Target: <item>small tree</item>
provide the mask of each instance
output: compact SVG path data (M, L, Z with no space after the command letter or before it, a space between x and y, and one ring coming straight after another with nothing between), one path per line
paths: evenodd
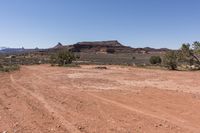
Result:
M169 69L174 70L176 70L178 62L177 60L178 60L177 56L177 52L175 51L170 51L168 52L164 55L163 62L165 66Z
M151 56L150 60L149 60L151 64L155 65L156 64L161 64L162 60L160 56Z
M192 45L194 52L194 53L199 54L200 54L200 42L197 41L192 44Z
M200 60L198 56L200 55L200 42L197 41L192 44L193 48L193 52L194 51L192 56L193 56L197 63L198 64L200 64Z
M182 46L178 53L178 59L179 61L188 62L191 64L191 60L193 62L197 62L195 63L200 64L200 60L197 55L199 55L200 51L200 44L199 42L195 42L192 44L193 48L190 48L190 44L189 43L187 44L182 44Z

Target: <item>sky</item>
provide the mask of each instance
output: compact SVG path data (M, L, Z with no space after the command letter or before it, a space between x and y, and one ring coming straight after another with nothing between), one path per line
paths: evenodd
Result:
M10 47L14 47L35 48L35 47L44 48L52 47L59 42L63 44L73 44L77 42L84 41L118 40L120 42L125 45L135 47L151 47L160 48L165 47L174 49L179 48L181 44L200 40L200 0L0 0L0 46Z

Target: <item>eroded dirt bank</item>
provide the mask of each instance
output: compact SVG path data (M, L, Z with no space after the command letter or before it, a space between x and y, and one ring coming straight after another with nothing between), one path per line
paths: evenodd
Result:
M160 133L200 133L200 77L200 72L178 72L155 70L115 66L108 66L107 70L94 69L94 66L81 66L81 68L67 68L51 67L47 65L42 65L38 66L23 66L21 71L10 73L0 73L0 132L15 133L74 133Z

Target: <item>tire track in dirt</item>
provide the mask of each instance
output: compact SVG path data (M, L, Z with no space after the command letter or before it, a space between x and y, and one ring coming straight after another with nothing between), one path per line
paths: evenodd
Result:
M118 102L113 100L108 99L94 94L89 92L87 92L87 94L104 102L107 103L111 104L116 106L130 111L135 112L139 114L143 114L142 115L150 117L161 120L166 121L173 124L178 126L189 130L195 133L199 133L200 129L199 128L195 128L191 126L187 125L186 126L186 122L185 124L184 121L179 119L172 116L169 116L169 118L167 118L157 115L152 114L152 113L140 110L129 106Z
M43 97L38 94L32 92L28 90L19 84L17 82L14 78L12 74L10 75L10 79L13 85L19 89L20 89L25 93L28 95L30 95L36 99L41 103L42 103L47 110L51 113L53 113L52 115L57 118L68 131L72 133L80 133L80 131L74 126L69 122L61 115L47 103Z

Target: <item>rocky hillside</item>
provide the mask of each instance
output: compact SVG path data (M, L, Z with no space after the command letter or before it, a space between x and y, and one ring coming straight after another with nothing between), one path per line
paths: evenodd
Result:
M97 52L104 53L159 53L157 52L161 53L170 50L165 48L157 49L148 47L142 48L134 48L127 46L123 45L116 40L112 40L114 41L105 41L87 42L80 42L73 45L69 45L68 48L72 50L70 51L77 52L86 52L84 53L92 52L99 53Z
M133 52L134 50L133 48L125 46L118 42L119 41L113 40L115 41L106 41L90 42L80 42L76 44L73 45L72 50L74 52L95 52L110 53L123 52L121 53L126 52Z

